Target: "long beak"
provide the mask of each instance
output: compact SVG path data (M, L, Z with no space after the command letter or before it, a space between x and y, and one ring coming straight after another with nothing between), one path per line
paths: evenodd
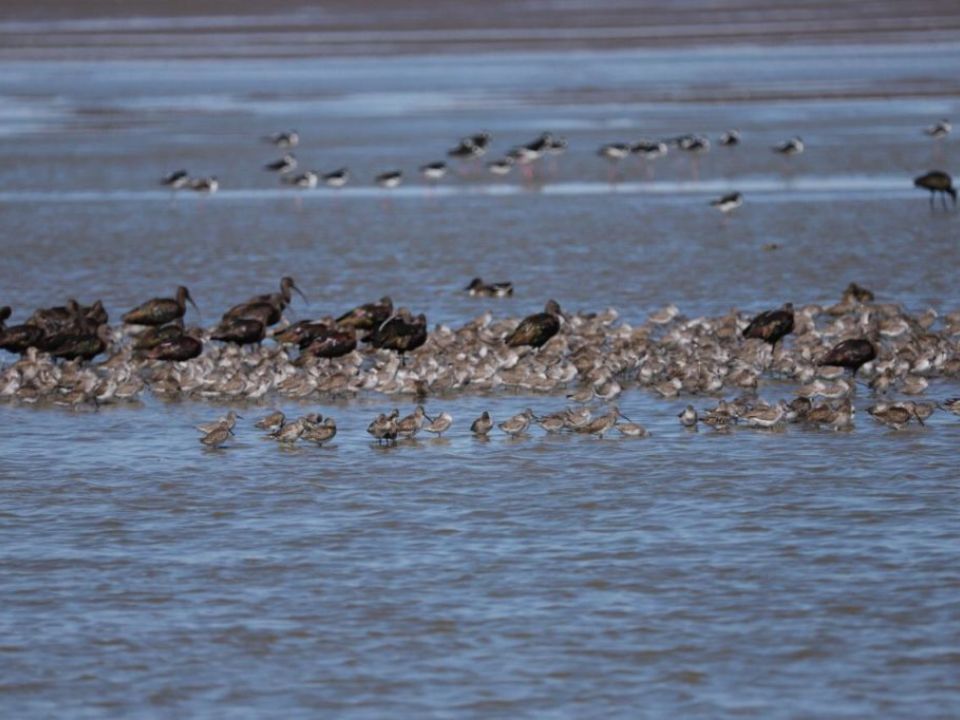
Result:
M627 421L632 423L633 421L622 413L618 411L618 413L619 417Z
M424 413L424 417L429 421L432 423L434 422L434 419L425 412Z
M202 316L198 307L192 298L188 293L186 297L189 303L193 306L196 311L198 315L202 320Z
M291 284L291 288L299 294L304 301L309 305L309 301L307 297L305 295L295 284Z

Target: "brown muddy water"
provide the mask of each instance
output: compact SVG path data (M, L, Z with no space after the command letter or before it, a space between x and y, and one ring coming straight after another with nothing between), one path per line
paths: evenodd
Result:
M681 407L713 405L715 398L661 399L626 382L620 409L653 433L642 441L570 436L474 440L466 429L483 408L500 420L529 406L542 413L566 406L564 394L430 397L427 411L453 414L450 436L379 449L363 431L374 415L408 401L375 395L296 402L273 397L241 406L236 441L220 452L203 451L192 426L225 412L224 405L154 400L90 411L0 403L0 709L5 717L638 718L956 717L960 711L960 543L957 417L943 413L900 433L881 428L863 410L876 399L861 385L854 432L686 432L675 419ZM389 58L263 58L233 37L233 59L86 58L61 48L37 62L8 48L0 64L0 303L14 305L14 321L68 298L103 299L113 318L142 300L188 285L209 324L229 305L292 274L311 299L293 318L334 313L386 293L435 322L460 324L490 308L497 317L535 312L552 296L569 310L614 307L631 323L672 301L688 316L835 300L851 280L914 312L957 310L958 213L932 212L910 179L933 167L957 171L955 141L933 142L920 130L941 117L960 119L960 37L928 28L927 40L838 45L716 46L404 54ZM417 165L440 158L461 135L489 130L495 155L548 129L569 139L570 152L543 165L537 183L493 179L468 166L433 190L416 178ZM648 171L631 160L615 179L595 152L600 143L700 131L715 139L727 128L740 128L743 145L710 150L696 167L674 150ZM258 137L289 127L301 131L301 166L327 170L347 164L355 178L343 191L288 191L259 167L277 154ZM258 436L251 422L272 408L334 415L341 431L329 447L283 450ZM169 194L157 186L158 176L179 167L221 177L222 191L211 197ZM461 289L474 276L515 282L515 297L498 301L468 298ZM732 189L744 192L744 206L724 222L706 201ZM409 178L395 193L373 187L373 174L396 166ZM785 161L768 148L796 134L808 151ZM928 400L960 395L957 383L932 380ZM758 391L768 401L789 395L791 388L768 378Z

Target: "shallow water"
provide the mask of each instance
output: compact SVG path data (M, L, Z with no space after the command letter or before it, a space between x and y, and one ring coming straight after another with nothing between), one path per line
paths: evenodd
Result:
M548 437L472 439L465 428L485 408L500 420L529 406L542 413L565 406L562 394L430 397L427 411L449 410L456 420L449 436L379 449L363 432L372 416L407 401L376 396L241 406L236 440L221 451L203 451L192 426L224 412L220 405L155 401L93 412L0 405L0 631L0 706L6 716L431 717L955 717L960 709L960 530L955 460L960 424L943 412L918 429L885 431L863 412L874 398L861 386L854 432L685 432L674 417L685 404L712 405L711 398L662 400L628 385L620 409L653 433L647 440ZM435 322L460 324L486 310L518 317L553 297L570 310L616 307L630 323L672 301L688 316L836 299L851 279L912 310L957 310L957 213L932 212L910 178L936 164L949 169L957 151L919 133L933 119L960 116L955 78L943 77L943 64L960 60L957 41L921 46L740 48L563 54L412 56L389 60L2 63L0 126L0 287L19 321L35 307L101 297L113 316L146 298L189 285L208 324L227 306L292 274L311 299L296 318L335 312L386 293ZM430 191L415 179L393 194L369 186L375 171L436 160L461 134L489 129L499 152L548 128L567 135L572 149L532 187L470 174ZM657 163L652 179L635 163L613 182L594 150L601 142L740 127L744 146L710 151L697 170L675 152ZM257 137L288 126L301 130L301 161L325 170L348 163L358 180L343 192L281 192L260 165L275 156ZM336 416L341 433L329 447L285 450L257 436L251 422L272 407ZM156 178L180 165L221 176L225 190L209 199L157 192ZM516 297L502 301L472 300L459 291L473 275L516 283ZM733 188L745 192L745 207L723 222L705 201ZM809 151L784 163L768 147L798 133ZM926 394L934 400L960 394L957 384L936 380ZM774 401L791 389L769 380L760 395Z

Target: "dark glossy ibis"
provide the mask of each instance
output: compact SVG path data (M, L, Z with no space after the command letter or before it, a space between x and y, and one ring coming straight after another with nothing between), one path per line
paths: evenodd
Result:
M561 313L559 305L553 300L548 300L544 312L533 314L523 319L512 333L506 337L505 342L510 347L528 346L540 348L559 331Z
M221 322L211 335L211 339L240 345L261 343L265 336L265 324L258 319L246 318L230 318Z
M336 323L343 327L350 327L360 330L371 330L377 327L393 315L393 302L389 296L385 296L378 301L365 304L357 307L337 318Z
M189 335L181 335L180 337L168 339L145 353L148 359L170 361L185 361L198 357L202 352L203 346L201 341Z
M163 325L182 318L186 311L186 305L188 301L199 311L187 288L183 286L178 286L175 298L154 298L140 305L126 313L123 317L123 321L128 324L155 326Z
M376 348L396 351L403 357L409 352L423 345L426 341L428 333L426 317L423 313L413 319L407 311L400 311L383 323L365 339Z
M301 346L304 354L321 358L337 358L348 354L357 348L356 332L352 328L344 329L328 328L327 330L315 336L307 346Z
M957 192L953 185L951 176L947 173L942 171L935 170L927 173L914 179L914 186L928 190L930 193L930 205L933 209L935 196L939 193L940 194L943 207L947 208L946 196L949 195L952 199L954 206L957 204Z
M794 326L794 312L792 303L786 303L782 308L763 312L754 317L742 333L743 337L763 340L773 346L787 335L793 332Z
M819 366L837 366L851 369L855 375L861 366L875 359L877 355L876 347L870 340L862 338L846 339L835 345L819 362Z
M45 344L46 334L43 329L37 326L28 324L21 324L6 328L0 336L0 348L9 352L24 355L30 347L39 348Z

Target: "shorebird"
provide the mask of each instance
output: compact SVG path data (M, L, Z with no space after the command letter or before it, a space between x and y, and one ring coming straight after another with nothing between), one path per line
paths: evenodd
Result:
M31 348L38 348L45 342L46 334L42 328L27 324L22 324L8 327L0 336L0 348L9 352L24 355Z
M166 340L146 352L146 357L150 359L169 361L185 361L198 357L202 352L203 346L201 341L189 335L184 335Z
M675 141L678 148L683 151L698 154L704 153L710 151L710 142L707 136L688 134L678 137Z
M600 438L615 426L619 417L629 420L621 415L617 406L613 405L608 410L608 412L592 420L584 426L578 429L578 432L595 435Z
M360 330L373 330L392 316L394 307L390 296L384 296L379 300L358 306L348 311L336 319L336 324L342 327L353 328Z
M376 176L375 181L376 184L383 188L390 189L395 188L400 185L403 179L403 173L399 170L390 171L384 172Z
M272 134L263 138L266 141L280 148L284 149L296 147L299 143L299 133L295 130L290 130Z
M292 171L297 168L298 162L295 156L291 153L285 153L282 157L270 163L268 163L263 166L264 170L284 174Z
M525 433L535 416L532 410L529 408L520 413L497 425L503 432L512 437L516 437Z
M45 348L52 357L68 360L77 360L90 361L96 356L106 351L110 342L110 328L106 325L101 325L92 331L88 329L79 329L63 333L47 338Z
M910 419L914 417L914 413L908 408L900 404L896 404L878 403L867 408L867 412L875 419L881 423L896 430L900 429L905 425L909 423Z
M175 298L154 298L140 305L123 315L123 321L127 324L159 326L180 319L185 315L187 300L199 311L187 288L183 286L178 286Z
M696 409L692 405L688 405L685 409L678 414L678 417L682 426L690 428L696 426L698 422L698 417Z
M602 145L596 153L608 161L617 162L624 159L630 155L631 151L631 145L624 143L617 142Z
M181 169L172 172L161 179L161 184L173 190L178 190L184 188L190 183L190 179L187 170Z
M221 427L225 427L231 431L235 426L237 419L243 419L234 410L230 410L227 414L214 421L201 424L195 427L200 433L208 434Z
M332 359L344 356L354 351L357 346L356 332L351 328L341 330L329 327L326 331L319 333L306 345L302 346L302 354L320 358Z
M725 132L720 136L719 143L721 146L730 147L735 146L740 144L741 140L740 132L734 128Z
M710 201L710 205L718 209L725 215L740 207L743 203L743 195L739 192L732 192Z
M505 344L510 347L528 346L540 348L559 331L561 314L560 305L553 300L549 300L546 304L544 312L538 313L528 316L521 321L514 331L505 338Z
M447 167L446 163L438 161L422 165L419 169L421 176L429 183L433 183L442 179L447 173Z
M0 307L0 334L4 329L6 320L10 319L12 312L12 308L9 306Z
M414 438L419 431L423 428L425 420L431 420L426 414L425 409L422 405L418 405L415 409L413 413L399 420L397 424L397 436L409 439Z
M218 426L200 438L200 442L209 448L214 449L218 448L225 444L233 434L232 430L225 426Z
M946 137L951 132L952 128L950 122L946 119L941 119L941 120L928 127L923 130L924 134L935 139L940 139Z
M475 277L466 288L468 295L482 297L505 297L512 296L513 292L513 285L510 281L487 284L485 284L481 278Z
M261 343L265 336L265 325L261 320L257 319L239 317L225 319L217 326L211 334L211 339L238 345L255 344Z
M475 435L485 437L488 435L492 428L494 423L488 411L483 411L479 417L473 421L470 427L470 431Z
M336 188L341 188L346 185L350 177L348 168L342 167L322 175L321 178L324 184L329 187Z
M335 420L330 417L326 417L321 424L309 424L302 434L302 439L314 442L319 446L333 439L337 433L337 426Z
M382 413L367 427L367 432L377 439L378 445L385 441L389 444L396 444L398 429L398 423L399 411L395 409L388 415Z
M426 315L421 314L414 318L410 317L409 313L399 312L385 321L365 339L376 348L397 351L400 355L402 360L405 364L405 354L418 348L425 343L428 335Z
M836 366L851 369L854 376L863 365L877 358L876 348L870 340L859 338L845 340L835 345L817 364L821 366Z
M626 423L618 423L615 427L624 437L633 438L640 438L648 436L648 431L641 425L637 423L630 422Z
M937 193L940 194L943 207L947 208L946 196L949 195L952 199L954 206L957 204L957 192L953 185L951 176L947 173L942 171L935 170L927 173L914 179L914 186L920 188L927 189L930 193L930 207L934 208L934 199Z
M762 340L774 347L784 337L794 331L794 312L792 303L786 303L779 309L762 312L754 317L742 333L743 338L753 338Z
M460 159L470 159L480 157L486 153L491 139L489 134L484 132L462 138L455 146L446 152L449 157Z
M805 148L804 142L802 140L798 135L777 145L772 148L773 151L782 155L789 156L801 154Z
M317 187L319 179L318 173L311 171L307 171L294 175L288 175L281 178L283 183L303 189L312 189Z
M219 188L219 182L217 176L210 176L206 177L193 179L190 183L190 189L191 189L197 192L205 192L211 194L216 193Z
M668 150L667 144L661 141L639 140L631 145L629 149L631 153L640 157L646 160L654 160L667 154Z
M424 426L424 431L435 434L439 437L442 437L442 433L447 431L452 426L453 418L448 412L445 411L431 421L428 425Z
M303 434L306 428L306 424L302 418L289 422L282 425L270 435L280 443L286 445L294 444ZM317 418L319 422L319 416Z
M510 173L513 167L514 163L513 159L509 157L506 157L486 163L486 167L491 174L499 176L504 176Z
M746 412L740 415L740 419L744 421L748 426L763 428L771 428L780 424L786 419L787 409L786 403L781 401L774 405L756 408Z
M956 415L960 415L960 397L955 397L947 399L941 403L941 407L946 410Z
M283 425L285 421L285 414L281 411L277 410L258 420L255 424L256 428L272 432L279 430Z

